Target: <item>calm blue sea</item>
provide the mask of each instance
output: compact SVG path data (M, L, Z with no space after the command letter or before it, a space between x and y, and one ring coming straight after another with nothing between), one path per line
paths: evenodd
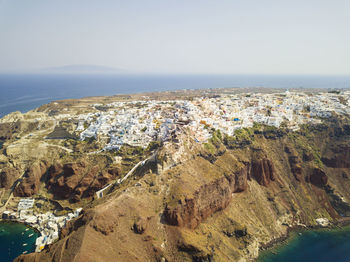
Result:
M24 112L54 100L70 98L78 98L89 96L109 95L155 91L159 91L183 89L215 88L230 87L257 87L290 88L300 87L311 88L350 88L350 76L346 77L330 76L284 76L262 75L95 75L64 75L58 74L54 75L38 74L6 74L8 75L0 74L0 117L17 110Z
M8 223L0 222L0 262L9 262L26 251L28 253L35 251L35 244L36 238L40 235L35 231L28 228L25 225L17 223Z
M350 226L335 230L327 230L305 231L300 234L294 233L286 245L284 244L273 249L262 253L258 261L261 262L308 262L312 261L319 262L350 262Z

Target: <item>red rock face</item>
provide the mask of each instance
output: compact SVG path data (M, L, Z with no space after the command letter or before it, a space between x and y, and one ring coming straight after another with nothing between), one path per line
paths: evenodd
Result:
M11 167L3 170L0 174L0 187L2 188L9 189L18 178L20 175L19 171L16 169L12 167Z
M65 199L69 198L72 192L79 182L81 178L84 173L86 167L85 163L70 163L63 166L60 164L56 164L50 168L49 173L48 189L54 193L57 197Z
M291 155L293 156L289 156L288 158L291 169L292 172L294 176L297 181L302 181L303 177L303 174L301 164L301 159L297 156Z
M336 168L350 168L350 145L339 145L334 147L321 158L322 162L329 167Z
M253 161L252 166L251 174L256 180L259 184L264 186L268 186L270 182L275 180L275 169L273 164L270 159L265 158L257 161Z
M23 179L20 183L15 189L13 193L14 193L14 196L19 197L28 197L33 195L37 193L40 187L40 181L43 175L46 173L47 169L47 163L43 161L36 163L32 165L26 173Z
M313 172L310 176L310 182L315 185L318 186L325 186L327 184L328 180L328 178L324 171L318 168L314 168Z
M227 207L230 202L232 197L232 193L244 191L247 187L248 167L246 166L239 172L226 177L223 177L201 187L194 193L194 197L190 198L186 198L178 203L175 207L166 206L164 213L165 220L168 224L177 226L190 228L193 229L197 227L201 222L214 213Z
M290 167L292 173L296 180L300 182L304 180L302 165L302 161L298 155L297 154L295 150L293 150L287 146L285 147L285 151L288 155L288 160ZM313 160L313 156L312 153L308 152L304 152L303 155L303 160L305 161L309 161Z
M247 180L250 179L250 172L249 174L250 168L250 163L247 163L245 168L242 169L239 173L235 174L234 179L235 177L234 191L233 191L234 193L241 192L245 191L247 188Z
M81 161L81 162L65 164L66 165L57 164L53 165L49 170L49 174L48 189L52 192L58 197L64 199L69 199L73 202L78 202L84 197L90 197L94 195L96 191L100 190L102 188L119 174L117 169L110 169L112 174L108 172L104 171L101 172L97 166L89 166L87 162Z
M168 224L183 227L194 229L204 220L215 212L222 210L228 206L232 198L232 194L236 192L241 192L247 190L247 182L251 174L262 186L267 186L270 182L275 180L275 170L272 162L268 159L262 159L253 163L251 170L249 163L238 172L231 175L223 177L201 187L194 193L194 197L179 200L179 203L174 207L166 206L164 213L165 220Z

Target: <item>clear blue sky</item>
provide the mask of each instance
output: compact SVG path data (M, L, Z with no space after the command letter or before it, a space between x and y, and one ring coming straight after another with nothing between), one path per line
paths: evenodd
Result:
M19 70L31 70L41 68L74 64L88 64L108 66L125 69L131 72L174 73L213 73L308 74L339 74L350 75L350 0L215 0L33 0L0 0L0 71Z

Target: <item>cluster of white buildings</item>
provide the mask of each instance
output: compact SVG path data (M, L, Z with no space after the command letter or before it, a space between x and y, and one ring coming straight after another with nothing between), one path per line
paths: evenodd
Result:
M107 106L112 109L107 112L101 112L80 116L79 122L76 131L80 131L85 123L89 123L88 127L80 133L81 140L93 137L97 139L101 139L105 138L107 142L104 149L107 150L119 149L124 144L128 144L134 146L138 146L147 147L150 142L156 140L166 140L169 136L171 132L175 128L174 121L174 111L170 103L165 102L151 101L147 102L143 101L134 101L132 102L120 102L107 105Z
M83 208L77 208L73 213L69 213L63 216L56 216L50 212L43 214L38 214L35 216L37 220L33 224L27 223L38 230L42 235L36 239L36 252L40 252L45 246L50 244L59 238L59 232L62 228L66 226L66 223L70 220L75 218L79 216L79 215Z
M19 212L21 210L25 210L33 208L34 203L34 199L32 198L24 198L20 199L20 200L18 204L18 208Z
M2 219L9 219L13 221L24 223L36 229L40 232L40 236L36 240L36 252L40 252L45 246L51 244L59 238L59 233L61 229L65 227L67 222L72 219L78 217L83 208L79 208L74 211L63 216L56 216L52 213L48 212L44 214L37 214L33 211L34 199L30 198L22 198L19 203L17 208L17 212L4 211L2 215Z
M166 141L175 133L187 128L199 143L206 141L211 137L209 129L216 128L229 135L234 135L236 129L252 127L255 122L271 126L278 127L283 123L292 130L298 130L301 124L314 123L320 123L323 118L328 118L333 114L350 115L349 99L350 95L348 91L341 94L328 93L310 94L299 92L287 92L282 93L266 94L257 94L221 95L220 97L210 98L201 97L192 100L150 101L116 102L105 106L108 110L79 116L79 123L76 129L82 140L93 137L102 141L106 141L104 150L117 150L124 144L146 147L151 141L158 140ZM338 97L344 98L342 103Z
M330 222L327 218L317 218L316 221L317 225L322 226L320 227L325 227L329 226Z

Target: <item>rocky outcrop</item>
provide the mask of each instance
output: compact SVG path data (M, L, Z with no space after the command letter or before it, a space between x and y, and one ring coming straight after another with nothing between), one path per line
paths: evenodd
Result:
M135 233L139 234L143 234L146 230L148 226L148 222L150 218L139 217L134 223L132 228L134 232Z
M88 224L93 218L95 213L91 210L86 211L84 210L83 210L78 218L74 220L67 221L67 222L66 226L61 229L60 234L60 238L63 238L67 236L78 229L79 228Z
M312 173L309 178L311 183L317 186L322 187L326 185L327 185L328 179L328 178L324 171L318 168L314 168Z
M106 171L102 170L97 166L93 166L89 165L86 161L80 161L75 163L68 163L63 165L58 163L49 168L49 179L47 184L48 188L56 197L64 199L69 199L73 202L77 202L81 200L81 198L93 196L96 191L100 190L104 186L110 181L120 174L117 168L110 168Z
M294 155L292 155L288 157L289 164L292 172L296 180L300 182L303 178L303 174L301 165L302 161L301 160L298 156Z
M18 120L17 122L11 123L0 123L0 140L7 140L12 138L15 134L15 133L19 131L21 127L21 124Z
M310 152L304 152L303 155L303 161L308 162L314 160L314 155Z
M185 227L193 229L197 227L201 222L214 213L224 209L230 202L232 197L232 193L244 191L247 187L248 169L247 165L238 172L228 176L224 176L200 187L198 190L196 190L193 197L180 200L178 204L172 207L167 205L163 213L165 221L169 224L181 227Z
M20 172L15 168L11 167L7 167L0 172L0 187L3 188L7 189L11 188L11 187L18 178L20 176Z
M303 179L302 160L301 160L296 151L296 150L288 146L285 146L284 150L288 155L288 162L292 173L295 179L300 182L300 181L304 180ZM306 161L311 161L313 156L312 154L308 152L304 152L303 156L303 160Z
M344 198L337 192L335 190L332 186L328 185L327 184L324 188L330 200L330 202L332 206L337 212L343 216L349 217L350 215L350 204L344 201Z
M54 166L50 168L49 173L48 188L56 197L64 199L68 199L73 191L76 187L80 181L85 172L86 166L86 162L81 162L77 163L71 163L63 165L59 163L55 164Z
M235 181L234 186L234 193L242 192L246 190L248 185L247 186L247 182L248 178L250 181L251 177L251 173L250 175L251 169L251 164L249 163L245 163L245 167L239 171L240 172L235 173L234 177Z
M336 168L350 168L350 145L346 144L339 144L335 146L334 146L323 155L321 159L324 164L329 167Z
M284 152L288 154L291 154L291 148L287 146L284 147Z
M271 160L266 158L261 159L253 161L252 164L251 172L251 176L256 179L256 180L259 184L264 186L268 186L270 182L275 180L276 176L275 173L275 169L273 164Z
M218 156L219 156L223 155L226 151L226 147L221 144L217 144L219 145L215 145L215 149L213 151L215 152L213 152L209 150L203 150L200 152L200 156L201 156L205 159L212 163L213 163L217 160Z
M263 158L252 162L252 164L246 162L244 167L237 172L230 175L226 175L202 186L197 190L195 192L193 197L185 197L184 199L180 199L177 205L173 206L167 205L163 214L167 223L171 225L175 225L180 227L195 228L204 220L215 212L222 210L230 203L233 193L241 192L247 190L247 180L252 177L256 179L259 184L267 187L271 181L275 181L276 178L275 169L272 161L266 158Z
M233 237L240 238L244 237L248 235L247 228L239 224L231 219L227 219L222 225L222 230L225 235L229 237Z
M0 124L0 140L7 140L11 139L15 137L20 133L25 133L35 129L38 125L38 122L32 122L16 120L17 121L12 121L1 123Z
M41 182L40 181L43 175L46 173L47 169L47 164L45 161L41 161L35 163L29 168L24 176L23 180L20 183L14 190L14 196L21 197L28 197L38 193L40 186Z

